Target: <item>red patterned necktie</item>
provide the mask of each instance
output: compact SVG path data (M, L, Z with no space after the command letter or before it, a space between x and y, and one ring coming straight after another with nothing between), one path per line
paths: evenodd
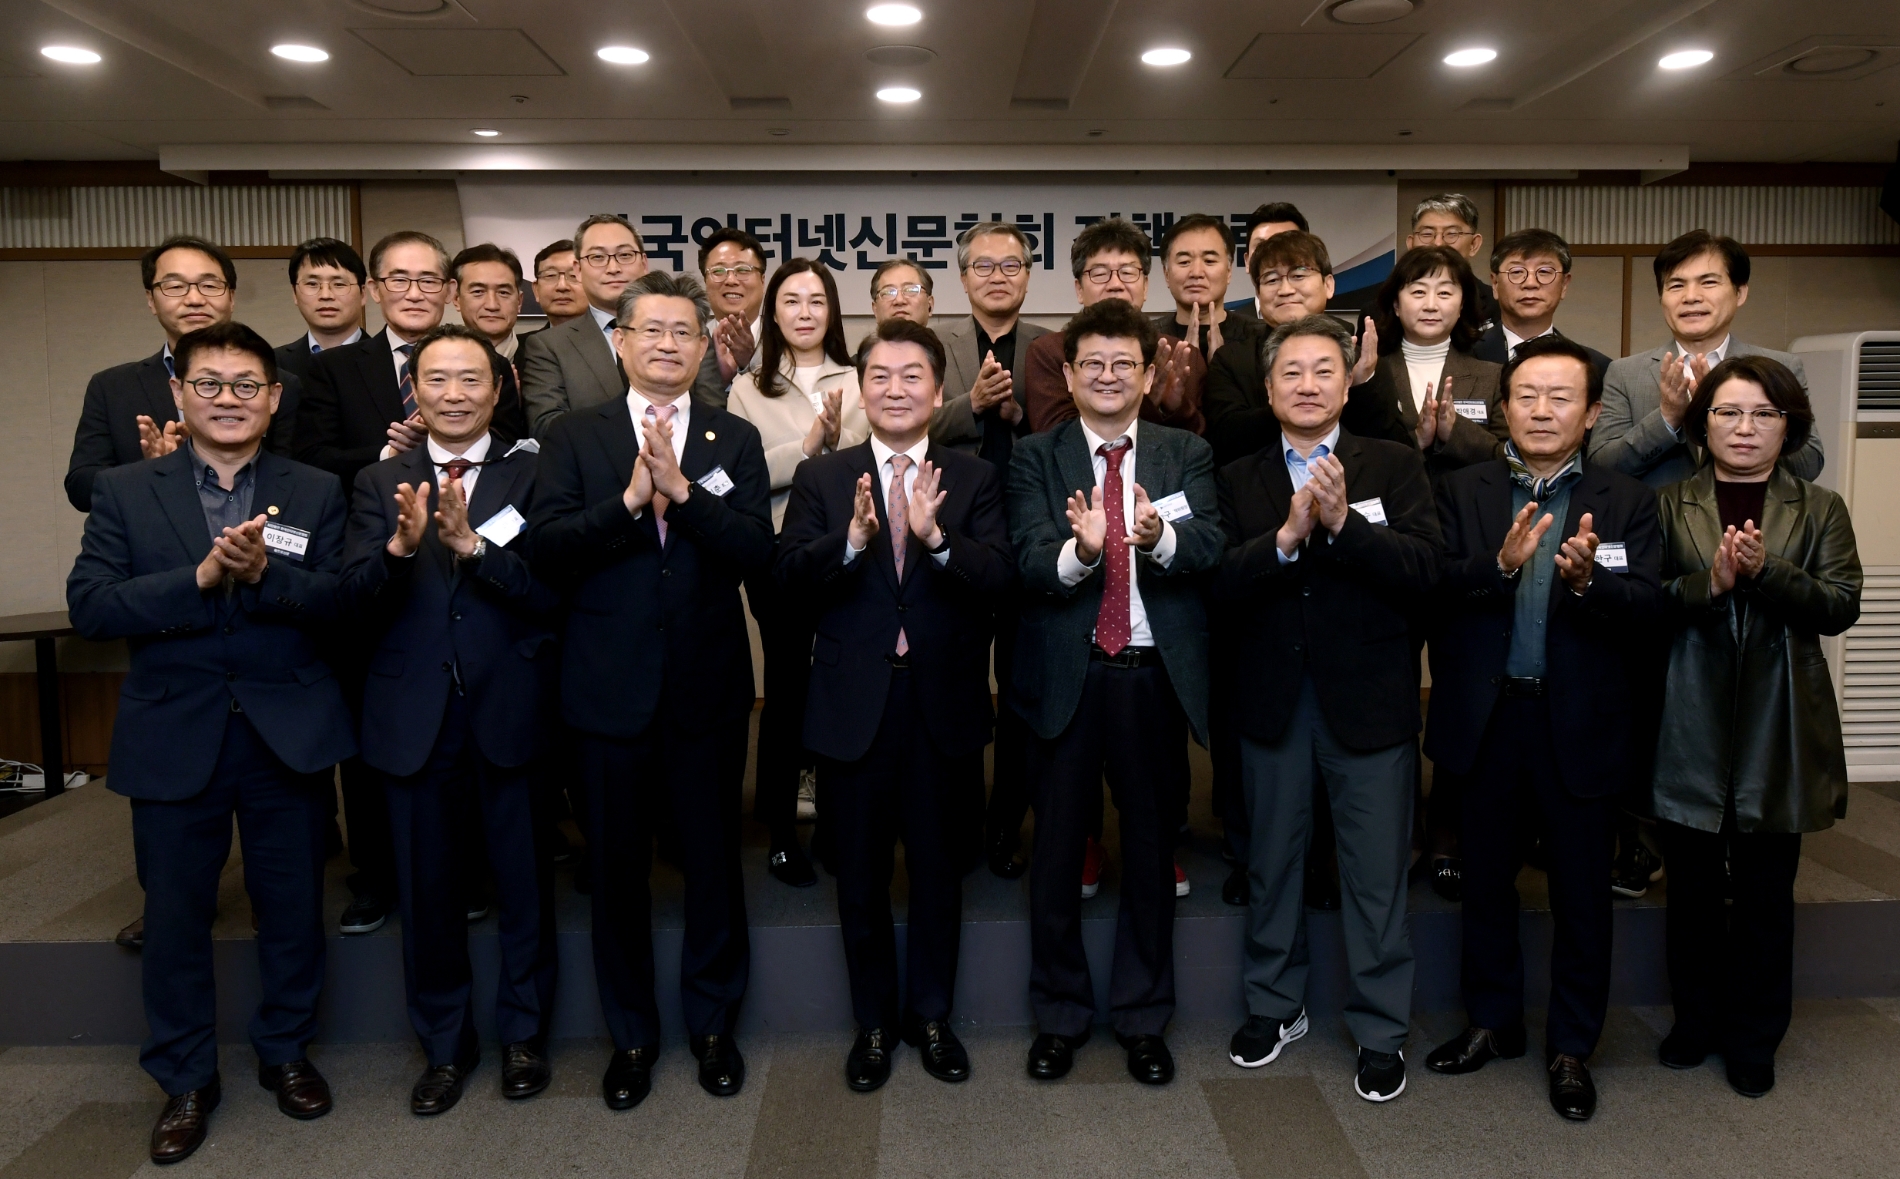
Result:
M1112 443L1103 444L1096 453L1105 458L1103 495L1106 523L1103 552L1107 575L1095 631L1097 645L1110 655L1115 655L1128 645L1131 633L1130 602L1131 553L1123 541L1127 534L1123 502L1122 456L1132 445L1132 440L1124 436Z
M661 544L666 544L667 528L664 517L670 501L656 490L651 501L654 513L656 526ZM647 417L666 422L670 427L678 412L678 405L655 406L649 405L645 412Z
M900 585L903 581L909 534L908 519L908 497L905 482L905 475L912 461L907 454L893 454L891 458L892 476L887 505L895 572ZM907 636L901 625L895 648L896 655L903 656L909 652Z
M441 465L446 479L463 480L468 472L478 466L479 464L461 457L456 457Z

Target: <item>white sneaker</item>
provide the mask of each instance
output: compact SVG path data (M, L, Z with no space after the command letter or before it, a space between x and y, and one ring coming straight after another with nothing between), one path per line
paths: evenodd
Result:
M801 770L797 794L796 821L800 823L810 823L816 820L815 786L815 770L808 768Z

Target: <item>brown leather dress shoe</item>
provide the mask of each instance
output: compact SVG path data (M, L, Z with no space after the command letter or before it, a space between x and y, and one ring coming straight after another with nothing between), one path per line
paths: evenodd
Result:
M170 1097L153 1128L150 1141L150 1158L155 1164L164 1165L179 1162L190 1156L206 1140L209 1117L221 1100L220 1080L215 1075L205 1087Z
M325 1116L333 1107L332 1097L326 1081L306 1058L274 1066L259 1066L258 1080L261 1087L275 1092L280 1111L291 1118L309 1120Z

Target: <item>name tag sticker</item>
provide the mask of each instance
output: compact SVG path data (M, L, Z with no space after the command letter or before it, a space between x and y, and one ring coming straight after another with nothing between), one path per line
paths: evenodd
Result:
M479 536L500 547L506 547L525 527L525 519L513 505L507 505L475 530Z
M1359 513L1370 523L1378 525L1387 525L1387 518L1380 498L1376 497L1348 504L1350 509Z
M1194 518L1184 491L1175 493L1153 502L1153 506L1163 520L1172 523Z
M302 561L306 555L310 536L309 531L270 521L262 529L262 539L268 553L272 555Z
M1483 424L1488 420L1488 410L1487 403L1481 399L1454 399L1454 410L1460 416L1478 423Z
M1624 542L1599 542L1595 554L1595 562L1608 570L1625 572L1629 569Z
M717 466L698 480L696 484L715 496L723 497L731 491L735 485L730 476L724 471L723 466Z

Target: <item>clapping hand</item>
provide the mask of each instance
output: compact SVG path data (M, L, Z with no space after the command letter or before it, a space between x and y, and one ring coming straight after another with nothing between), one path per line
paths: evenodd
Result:
M1164 524L1157 509L1153 506L1143 486L1136 482L1134 486L1134 518L1131 531L1123 541L1144 553L1152 552L1162 537Z
M908 496L908 524L911 531L928 549L935 549L943 543L942 531L937 521L937 513L947 497L947 491L940 490L942 470L927 460L920 464Z
M981 414L994 407L1014 406L1013 381L1010 371L1002 366L995 358L993 352L986 354L970 392L972 414ZM999 411L1007 417L1008 408L1003 408Z
M1190 340L1175 340L1164 336L1157 343L1154 373L1147 395L1164 417L1178 417L1186 407L1188 383L1198 368L1204 368L1197 342Z
M1428 383L1424 400L1419 412L1416 436L1420 450L1428 450L1435 442L1449 442L1456 425L1457 416L1452 389L1453 378L1448 376L1443 378L1438 395L1434 397L1433 386Z
M1093 565L1100 557L1106 541L1106 516L1101 487L1096 485L1086 497L1081 491L1073 492L1067 503L1066 512L1075 541L1077 558L1083 565Z
M1592 581L1599 538L1593 531L1593 513L1585 512L1581 517L1576 535L1564 541L1554 558L1560 575L1571 590L1580 595L1587 591Z
M1711 366L1706 356L1666 353L1660 362L1660 411L1665 422L1673 429L1680 429L1697 386L1709 371Z
M826 450L836 447L840 434L842 389L833 389L824 392L822 408L817 413L802 445L802 450L806 458L815 457Z
M419 410L404 421L392 422L387 430L388 444L397 453L402 453L410 450L421 444L427 437L427 431Z
M860 551L866 548L881 528L877 516L873 476L867 473L861 475L857 483L854 496L854 511L847 533L847 544L849 548Z
M1534 556L1542 538L1554 522L1554 517L1547 512L1539 519L1536 515L1539 505L1534 501L1527 504L1517 513L1505 538L1497 559L1500 570L1507 575L1519 569Z
M1318 522L1317 506L1310 483L1296 491L1290 502L1288 518L1276 534L1276 546L1281 553L1291 557L1299 545L1307 539Z
M1311 491L1319 521L1333 536L1337 536L1344 526L1349 508L1345 473L1340 460L1329 454L1315 460L1308 465L1311 477L1305 489Z
M672 445L673 424L657 417L643 422L644 441L641 454L645 458L655 492L674 504L684 501L690 493L690 484L679 467Z
M756 343L749 325L735 313L717 320L712 332L716 358L723 380L729 383L739 371L749 364L756 349Z
M1732 591L1737 581L1736 529L1730 525L1717 549L1710 572L1712 596L1719 597Z
M630 515L636 515L651 502L654 491L653 480L644 453L636 456L628 486L623 494L623 503Z
M413 555L420 547L429 516L428 505L431 488L429 482L423 482L418 488L406 483L399 483L393 496L398 508L397 529L385 546L391 556L406 557Z
M1358 357L1351 375L1350 385L1357 386L1370 380L1376 369L1378 361L1378 335L1376 325L1369 315L1366 320L1359 344Z
M136 419L139 435L139 442L142 458L151 459L165 456L176 450L188 437L188 431L184 423L175 420L166 422L161 429L149 415L138 415Z
M1765 563L1765 543L1761 532L1752 520L1746 520L1741 528L1734 531L1735 539L1733 549L1738 580L1742 578L1753 578L1759 576Z
M451 476L441 485L437 510L434 515L438 530L438 537L444 545L459 556L467 556L473 552L478 538L469 525L467 502L461 477Z

